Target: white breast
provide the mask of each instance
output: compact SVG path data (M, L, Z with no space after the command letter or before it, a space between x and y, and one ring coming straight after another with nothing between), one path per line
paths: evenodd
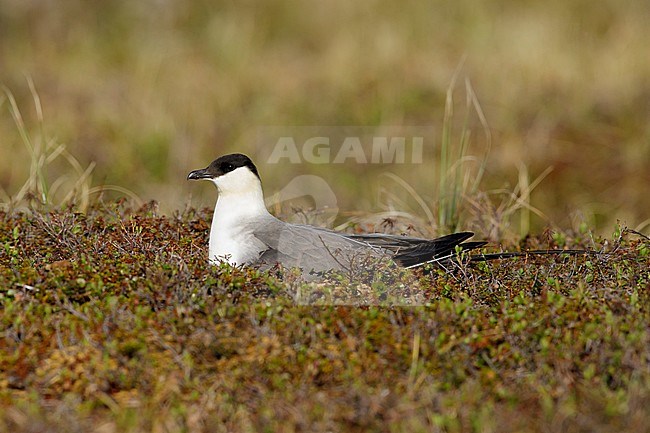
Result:
M216 208L211 228L209 246L209 259L211 263L216 264L220 262L225 261L232 265L250 264L255 262L266 248L266 246L254 237L251 231L244 230L243 227L251 227L243 220L238 218L234 219L230 217L227 212L221 212Z

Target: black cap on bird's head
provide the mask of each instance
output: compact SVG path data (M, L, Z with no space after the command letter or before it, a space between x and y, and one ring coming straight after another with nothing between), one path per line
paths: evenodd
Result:
M195 170L189 173L187 179L190 180L215 179L242 167L247 167L259 180L259 175L257 169L249 157L243 154L236 153L222 156L213 161L209 166L203 169Z

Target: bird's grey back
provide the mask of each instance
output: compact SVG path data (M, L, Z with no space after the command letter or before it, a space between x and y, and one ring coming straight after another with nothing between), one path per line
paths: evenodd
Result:
M332 270L345 271L349 269L360 255L368 256L370 255L379 258L384 255L383 250L379 248L375 248L362 241L353 239L332 231L315 227L285 223L273 217L267 219L251 228L255 237L268 247L261 255L258 264L269 266L279 263L283 266L289 268L301 268L305 273L316 272L324 272Z

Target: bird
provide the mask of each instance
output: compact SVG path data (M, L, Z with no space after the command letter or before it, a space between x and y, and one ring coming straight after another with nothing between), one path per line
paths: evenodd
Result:
M187 180L208 180L215 184L218 194L209 235L209 263L214 264L225 262L234 266L257 266L268 268L279 264L284 268L300 268L304 275L322 275L330 271L349 271L352 266L367 263L363 258L381 259L404 268L412 268L446 260L456 255L458 250L468 251L484 246L486 241L467 241L475 234L469 231L456 233L432 239L376 233L364 234L348 234L314 226L288 223L277 218L268 211L265 205L261 179L257 168L249 157L239 152L218 157L205 168L191 171L187 176Z

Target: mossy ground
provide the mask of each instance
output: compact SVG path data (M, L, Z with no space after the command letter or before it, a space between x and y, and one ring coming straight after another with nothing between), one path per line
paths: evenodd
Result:
M451 431L647 431L650 421L650 241L639 234L624 232L610 240L591 240L586 233L560 233L551 238L531 238L508 249L562 246L600 248L605 254L593 256L522 258L457 266L451 273L437 272L416 276L425 296L423 305L412 307L381 305L298 305L295 291L309 287L295 282L288 284L254 270L206 265L206 242L211 212L190 210L173 216L159 216L154 204L133 211L120 204L95 206L84 215L64 210L47 213L0 213L0 431L127 431Z

